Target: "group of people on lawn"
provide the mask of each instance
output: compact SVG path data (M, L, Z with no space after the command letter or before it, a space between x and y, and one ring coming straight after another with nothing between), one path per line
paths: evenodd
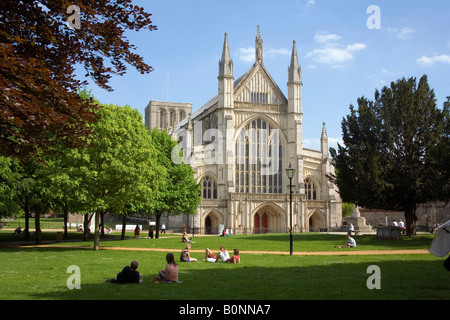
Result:
M122 271L117 274L116 278L106 280L107 283L119 283L123 284L130 283L136 283L138 284L143 282L143 276L137 271L138 263L137 261L133 260L129 266L124 267ZM178 265L175 261L173 253L167 253L166 258L167 264L164 270L160 270L158 276L154 276L153 282L158 283L174 283L178 282ZM221 247L216 259L210 248L206 248L204 261L211 262L217 262L221 261L227 263L240 263L239 249L234 249L234 253L231 258L223 245ZM193 262L198 260L190 256L190 243L181 251L180 262Z
M164 282L162 283L178 282L178 265L175 261L173 253L167 253L166 258L167 264L164 270L159 271L158 276L154 277L153 282L158 283ZM116 278L106 280L106 282L121 283L143 283L143 276L137 271L138 263L137 261L132 261L130 266L126 266L122 271L118 273ZM239 249L235 249L232 258L229 254L223 245L222 245L219 252L216 257L212 251L208 248L205 249L205 255L203 261L214 263L218 262L231 263L240 263ZM194 262L199 260L190 256L190 251L191 247L190 243L187 243L185 247L182 251L180 257L180 262ZM347 242L341 246L336 246L334 247L347 248L352 248L356 247L356 241L347 233ZM185 241L186 237L185 232L183 235L183 242L189 242L191 241Z

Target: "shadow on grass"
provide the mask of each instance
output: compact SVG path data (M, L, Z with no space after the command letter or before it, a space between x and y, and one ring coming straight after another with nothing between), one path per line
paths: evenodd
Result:
M450 284L448 280L449 273L442 265L442 260L424 254L420 260L417 256L400 256L396 258L383 256L356 257L283 257L253 256L247 255L248 264L264 264L265 259L271 265L277 262L279 266L258 266L242 263L238 265L224 264L209 264L205 262L180 264L180 284L155 284L151 281L157 270L144 274L144 284L106 284L103 279L82 279L81 290L68 290L65 283L52 289L28 294L29 299L82 300L242 300L382 300L427 299L435 300L450 299ZM369 265L376 265L380 268L381 276L380 280L381 290L369 290L366 283L372 274L367 272ZM25 294L27 288L20 288Z

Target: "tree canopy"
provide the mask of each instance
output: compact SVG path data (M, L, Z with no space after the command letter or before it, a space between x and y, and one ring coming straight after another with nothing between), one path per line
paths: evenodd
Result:
M113 74L124 75L129 64L142 73L149 73L153 69L144 62L142 57L134 53L135 46L129 43L125 35L126 30L155 30L156 26L152 25L151 14L144 11L142 7L133 5L131 0L102 0L98 1L76 0L72 1L60 0L31 0L27 1L1 0L0 7L0 154L25 159L31 154L35 154L40 150L48 150L54 141L55 136L61 138L69 146L80 146L89 129L86 123L95 121L97 116L89 102L80 98L77 91L87 83L78 79L75 72L76 67L80 66L85 69L87 77L92 78L97 85L108 90L112 90L108 83ZM67 22L71 15L66 12L71 4L79 7L80 28L74 29L68 27Z
M416 210L418 205L437 200L446 200L450 198L449 187L450 176L449 165L449 120L450 96L441 110L437 106L434 92L429 85L425 75L417 82L416 78L402 79L391 83L390 87L384 87L380 92L376 90L373 102L365 97L358 98L358 107L350 106L350 113L342 121L343 140L344 146L338 145L338 150L332 149L330 151L337 173L329 178L338 185L343 201L357 204L364 207L405 211L407 234L414 235L416 231Z
M99 233L99 216L106 211L111 211L121 214L131 211L135 212L152 202L158 181L156 177L157 172L163 173L164 169L156 162L157 152L152 143L150 134L143 123L143 119L139 112L128 107L122 107L114 105L103 105L98 110L100 118L96 123L92 124L92 132L87 139L93 142L84 148L72 149L67 151L68 174L71 178L79 180L79 187L83 190L85 195L84 212L95 212L95 240L94 249L98 249Z
M160 182L158 191L156 194L153 205L153 212L156 217L156 234L158 238L159 232L160 219L162 215L173 216L183 214L191 215L196 213L201 200L200 194L201 190L201 185L197 183L194 177L194 172L190 165L183 162L175 164L172 160L173 151L178 149L177 143L169 135L166 130L160 131L155 127L151 132L153 144L158 151L158 163L162 164L166 170L164 173L159 174L158 178Z

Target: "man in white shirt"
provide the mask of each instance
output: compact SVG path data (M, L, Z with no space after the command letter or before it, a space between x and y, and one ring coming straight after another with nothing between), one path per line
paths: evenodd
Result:
M405 227L404 223L402 219L401 218L398 224L398 228L399 227L401 228L401 232L404 233L405 229Z

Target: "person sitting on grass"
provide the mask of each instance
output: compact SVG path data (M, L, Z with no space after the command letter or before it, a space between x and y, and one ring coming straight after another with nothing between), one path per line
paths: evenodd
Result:
M129 266L124 267L122 271L117 274L116 278L114 278L106 280L106 283L118 283L122 284L133 283L139 284L143 282L143 276L137 271L138 263L137 261L133 260Z
M345 243L341 246L336 246L334 247L341 248L355 248L356 246L356 242L353 238L348 235L347 236L347 242Z
M188 238L188 237L185 231L184 230L182 237L182 242L185 243L196 243L190 239L192 239L193 238Z
M185 248L181 253L180 260L182 262L193 262L197 261L197 259L190 257L190 251L191 245L189 244L187 244Z
M220 253L219 251L218 255L216 259L216 262L221 261L226 263L231 261L231 259L227 251L226 252L224 245L220 246Z
M178 282L178 265L175 261L174 259L174 255L171 253L167 253L166 258L167 264L164 270L159 271L159 277L163 283Z
M228 262L233 263L240 263L239 249L234 249L234 253L232 257L231 256L231 261Z

